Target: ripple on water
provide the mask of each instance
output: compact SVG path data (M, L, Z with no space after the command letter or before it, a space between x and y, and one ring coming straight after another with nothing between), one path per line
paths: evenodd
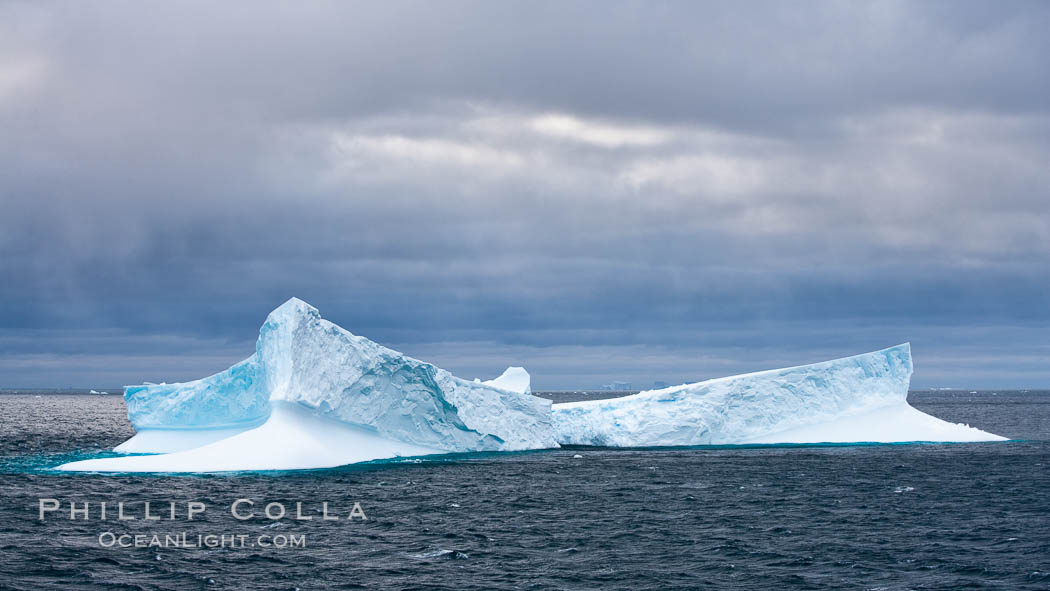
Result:
M1046 589L1050 583L1050 508L1045 491L1050 489L1048 436L1050 396L1000 394L993 405L976 395L931 397L930 413L1027 440L1002 444L832 447L741 447L657 450L572 450L502 455L457 455L416 462L394 462L297 473L249 473L197 476L56 474L52 466L102 454L131 434L120 397L5 397L0 433L0 551L0 584L15 589L116 588L170 589L319 588L575 589L936 588ZM36 504L40 496L82 501L204 501L209 508L199 521L108 523L37 519ZM103 527L130 532L164 531L169 527L204 533L305 534L308 542L303 549L101 549L96 540ZM264 502L360 502L369 519L364 522L237 521L228 512L229 503L241 497Z

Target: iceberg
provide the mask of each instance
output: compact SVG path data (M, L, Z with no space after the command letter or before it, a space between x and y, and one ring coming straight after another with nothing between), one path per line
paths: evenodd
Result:
M317 309L294 297L269 314L261 329L254 355L218 374L187 383L128 386L125 393L128 417L137 434L114 450L119 452L162 454L77 461L63 465L58 469L78 471L163 472L194 472L323 468L376 459L457 452L510 451L559 447L553 437L551 401L530 395L528 373L515 366L488 383L463 380L442 369L380 345L321 318Z
M524 394L531 394L530 381L531 383L531 377L523 367L510 366L497 378L482 382L487 385Z
M525 368L512 366L494 380L463 380L431 364L407 356L352 333L322 318L317 309L294 297L269 314L259 333L254 354L224 371L189 383L129 385L124 391L128 417L137 434L114 449L126 456L77 461L58 466L59 470L111 472L206 472L326 468L373 460L462 452L507 451L556 448L560 445L643 447L781 443L930 442L998 441L1006 438L926 415L906 403L912 368L910 346L905 344L875 352L808 365L734 376L642 392L621 398L556 404L531 394L531 379Z
M620 398L553 404L555 436L560 444L620 447L680 446L769 443L950 442L1002 441L1006 439L965 425L952 424L914 409L906 402L912 367L910 347L907 343L879 351L813 364L734 376L648 391Z

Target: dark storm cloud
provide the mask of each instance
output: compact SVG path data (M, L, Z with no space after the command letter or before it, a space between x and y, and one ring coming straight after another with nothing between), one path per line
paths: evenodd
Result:
M468 373L488 374L517 359L530 362L538 387L585 387L619 376L671 380L809 361L910 340L933 364L918 363L917 384L1038 385L1050 378L1047 328L1050 323L1050 99L1050 9L1043 3L815 3L799 6L776 2L741 5L695 3L469 3L145 5L9 3L0 12L0 385L57 385L188 378L246 356L265 312L295 294L347 328Z

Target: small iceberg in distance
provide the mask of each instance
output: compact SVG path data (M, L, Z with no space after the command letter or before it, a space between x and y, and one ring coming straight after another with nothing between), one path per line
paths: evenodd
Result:
M530 388L531 377L523 367L510 366L497 378L482 382L487 385L524 394L531 394L531 386Z
M77 461L59 466L60 470L126 472L197 472L326 468L370 460L419 455L482 451L511 451L559 447L553 437L551 401L530 395L529 377L523 368L512 368L491 382L471 382L349 332L321 317L317 309L294 297L269 314L261 330L254 355L222 372L196 381L174 384L149 384L126 387L125 400L136 435L114 450L127 453L158 453L162 454Z
M813 364L733 376L638 393L620 398L553 404L555 435L560 444L623 447L680 446L763 443L957 442L1002 441L1006 438L964 425L950 423L916 410L906 402L912 371L911 347L907 343L879 351Z

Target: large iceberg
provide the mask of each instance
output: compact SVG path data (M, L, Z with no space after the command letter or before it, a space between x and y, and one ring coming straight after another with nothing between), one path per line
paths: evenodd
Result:
M640 393L619 398L557 404L553 406L555 435L560 444L624 447L677 446L766 443L939 442L995 441L1006 439L965 425L949 423L914 409L906 402L912 367L909 343L888 349L820 363L721 378Z
M224 371L201 380L176 384L150 384L127 387L125 396L130 422L138 433L115 451L164 454L88 460L66 464L59 469L86 471L216 471L318 468L383 458L456 452L525 450L558 447L553 437L551 401L530 395L528 373L514 366L498 378L488 382L463 380L442 369L357 336L320 317L317 309L294 297L269 315L260 331L255 354Z
M316 309L295 297L270 313L260 331L255 354L221 373L187 383L128 386L125 393L128 415L137 434L114 450L138 455L79 461L59 466L61 470L128 472L202 472L322 468L378 459L457 452L502 451L555 448L562 444L627 447L768 443L951 441L989 441L1005 439L967 426L948 423L909 407L906 399L912 368L909 344L821 363L722 378L611 399L557 404L531 395L529 374L522 367L510 367L497 379L468 381L351 333L322 318Z

